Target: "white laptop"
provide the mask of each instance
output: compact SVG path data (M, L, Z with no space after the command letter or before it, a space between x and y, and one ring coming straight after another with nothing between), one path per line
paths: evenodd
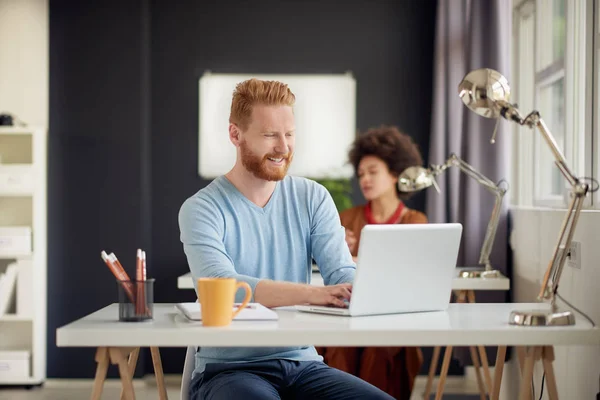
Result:
M305 305L295 306L300 311L352 316L387 314L446 310L449 304L462 232L462 225L457 223L444 224L419 224L367 225L362 229L356 270L351 299L347 308Z

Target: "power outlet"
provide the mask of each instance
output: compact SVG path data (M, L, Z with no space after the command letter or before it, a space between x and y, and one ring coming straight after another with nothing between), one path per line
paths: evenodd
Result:
M573 268L581 269L581 243L576 241L572 241L571 244L567 257L568 263L569 266Z

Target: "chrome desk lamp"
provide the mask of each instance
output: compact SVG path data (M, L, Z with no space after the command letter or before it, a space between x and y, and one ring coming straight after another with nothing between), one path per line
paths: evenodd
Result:
M501 117L532 129L536 128L547 143L555 158L555 163L571 187L571 200L553 252L552 259L548 265L538 296L538 302L549 301L551 306L549 310L515 311L511 312L509 323L513 325L536 326L574 325L576 316L570 311L558 312L556 304L556 296L559 282L584 200L589 190L589 185L573 174L568 167L566 161L549 129L542 119L540 113L534 110L523 118L516 105L509 102L510 88L507 79L495 70L483 68L469 72L458 86L459 95L465 105L479 115L489 118L499 119Z
M495 195L495 202L490 220L488 224L484 241L480 252L479 265L483 265L484 269L466 269L460 271L459 277L464 278L496 278L501 276L500 272L492 267L489 257L492 250L500 215L502 201L507 189L496 184L476 170L470 165L453 153L452 153L443 165L432 165L428 168L417 166L409 167L400 174L398 182L398 187L401 192L413 192L423 190L433 185L439 194L439 188L434 178L442 173L451 166L455 166L487 189Z

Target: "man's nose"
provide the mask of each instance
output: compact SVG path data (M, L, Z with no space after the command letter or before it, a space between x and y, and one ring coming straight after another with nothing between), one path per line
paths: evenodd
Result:
M289 150L289 147L286 138L282 136L283 137L279 137L275 149L276 152L283 154L287 154Z

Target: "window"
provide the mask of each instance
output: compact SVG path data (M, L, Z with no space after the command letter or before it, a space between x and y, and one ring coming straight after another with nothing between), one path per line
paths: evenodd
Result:
M593 99L591 90L595 68L590 46L593 42L594 6L599 0L570 1L566 0L526 0L515 2L513 17L513 101L519 105L519 109L524 116L535 110L539 112L554 138L558 148L566 158L569 169L575 176L599 178L594 167L592 116L591 107ZM564 207L569 199L570 187L555 163L555 158L547 142L538 130L515 125L513 138L514 162L512 178L514 191L510 197L514 205ZM588 207L592 201L588 199Z

